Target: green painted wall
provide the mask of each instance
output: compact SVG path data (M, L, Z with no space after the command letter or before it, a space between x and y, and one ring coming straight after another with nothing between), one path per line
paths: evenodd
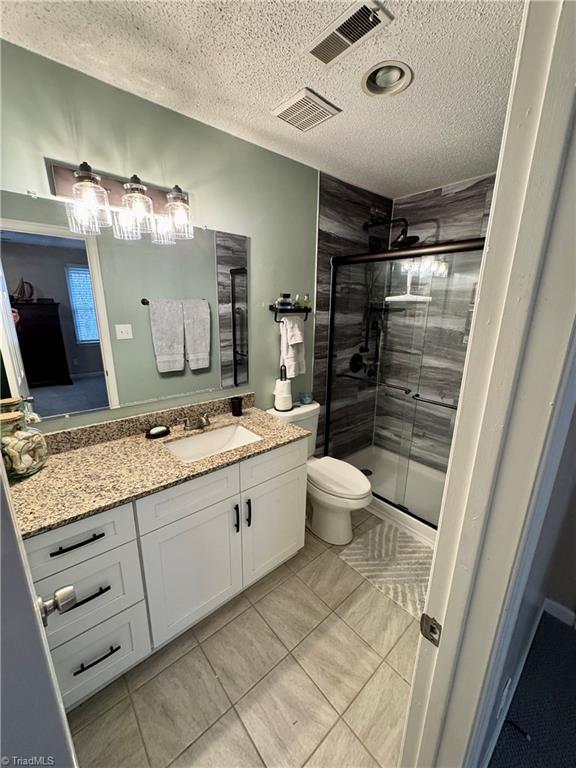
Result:
M278 367L279 349L278 332L267 306L282 291L314 294L318 173L313 169L120 90L3 41L0 45L1 87L2 172L0 186L7 191L25 193L28 189L44 197L49 193L44 157L75 163L83 160L116 175L129 176L135 172L149 181L166 187L177 183L194 195L197 222L211 228L250 236L250 383L243 391L255 391L258 406L269 408ZM313 323L307 322L307 374L293 381L293 392L311 388ZM65 425L94 422L95 415L67 418ZM177 403L207 398L204 394L177 399ZM120 408L114 415L125 415L128 411ZM61 425L51 421L51 429Z

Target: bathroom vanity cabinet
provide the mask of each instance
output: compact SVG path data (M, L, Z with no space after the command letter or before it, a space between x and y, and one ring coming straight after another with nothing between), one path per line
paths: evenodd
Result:
M71 708L203 618L296 553L304 544L305 522L307 440L300 440L214 471L105 512L97 514L26 540L25 544L37 594L48 600L61 586L74 585L78 602L69 612L50 614L46 631L65 706Z

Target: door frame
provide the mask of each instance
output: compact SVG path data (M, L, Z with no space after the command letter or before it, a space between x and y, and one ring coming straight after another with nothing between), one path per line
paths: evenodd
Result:
M495 702L506 700L497 674L510 640L526 574L534 553L535 532L541 528L566 435L566 415L576 407L576 388L568 386L575 360L576 310L570 278L574 251L574 237L568 248L553 235L554 215L574 216L556 208L573 127L574 105L573 31L575 7L571 0L526 1L494 191L494 197L444 495L426 609L443 627L438 648L422 638L419 647L400 765L410 768L440 766L478 767L490 728L499 726L487 716Z
M0 218L0 229L24 233L80 240L84 243L92 281L98 326L100 335L100 344L108 398L110 408L117 408L120 404L112 348L110 331L99 256L96 237L89 235L79 235L62 226L12 219ZM13 380L13 372L7 369L7 376L9 381ZM12 392L13 396L20 394ZM12 366L9 360L8 365Z

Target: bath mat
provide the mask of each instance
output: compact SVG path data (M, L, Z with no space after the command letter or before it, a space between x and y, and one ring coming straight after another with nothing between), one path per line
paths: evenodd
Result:
M433 548L402 528L386 521L369 530L340 552L340 557L350 566L363 576L373 585L415 618L419 619L424 607L432 560Z

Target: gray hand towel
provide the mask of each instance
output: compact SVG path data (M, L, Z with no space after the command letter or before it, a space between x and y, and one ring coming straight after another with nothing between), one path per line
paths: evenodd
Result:
M149 310L152 336L157 368L160 373L183 370L184 366L184 336L182 304L180 300L168 299L150 299Z
M207 299L187 299L182 302L183 308L186 354L186 359L191 370L207 368L210 364L210 308Z

